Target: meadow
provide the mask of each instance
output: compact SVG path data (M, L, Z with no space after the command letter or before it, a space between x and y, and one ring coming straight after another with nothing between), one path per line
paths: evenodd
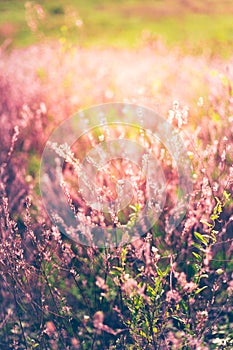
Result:
M124 349L128 350L151 349L233 349L233 87L233 1L150 1L120 1L108 0L30 2L0 1L0 303L0 348L5 349ZM151 134L145 129L133 126L101 126L86 133L68 151L56 144L55 151L65 161L62 171L65 181L56 185L64 191L68 204L82 222L83 231L75 234L61 217L57 218L57 226L48 214L43 202L40 184L42 155L51 133L78 111L81 118L91 107L117 103L144 106L165 119L168 124L181 135L192 170L190 176L193 187L183 220L167 229L176 202L181 203L182 193L178 187L178 170L164 144L154 145ZM131 185L134 192L129 206L111 215L91 207L78 187L76 169L90 150L102 145L104 140L123 138L136 143L155 156L163 172L160 179L166 180L166 195L161 214L154 224L146 230L135 224L147 200L146 177L138 166L129 160L113 159L98 172L98 184L101 188L100 197L107 202L117 198L117 184L125 178ZM120 233L123 226L135 233L128 243L123 235L116 244L106 240L106 245L100 247L92 237L101 228L111 228ZM48 188L55 188L56 170L49 172L50 180ZM158 119L151 117L150 126L157 128ZM93 227L86 238L86 226ZM58 200L60 195L54 190L53 196ZM125 120L117 115L120 123Z

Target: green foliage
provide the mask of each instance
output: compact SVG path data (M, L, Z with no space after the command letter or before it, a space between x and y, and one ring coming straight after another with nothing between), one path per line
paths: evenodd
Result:
M96 45L101 46L111 46L130 47L140 45L144 39L142 33L148 33L149 40L155 40L160 36L171 45L179 44L185 52L189 48L195 53L200 53L208 47L212 52L217 53L229 54L232 42L232 16L224 3L221 7L221 11L218 11L218 3L213 0L211 6L205 6L199 2L195 4L201 10L195 12L192 7L180 4L176 4L170 0L166 0L162 2L154 2L150 0L143 1L143 9L140 0L115 2L115 0L96 1L92 0L84 1L79 1L70 0L65 2L61 0L45 2L37 1L44 7L46 18L40 21L39 30L42 35L37 35L28 29L25 20L25 11L24 2L15 0L10 2L0 2L0 24L11 23L14 29L12 33L15 45L27 45L41 39L44 35L48 38L61 39L60 28L70 22L69 40L84 46ZM83 23L80 28L74 25L71 12L76 13L76 17L81 19Z

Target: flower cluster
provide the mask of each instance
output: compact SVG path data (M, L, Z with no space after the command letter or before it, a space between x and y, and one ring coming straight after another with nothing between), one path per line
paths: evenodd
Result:
M81 49L66 53L57 45L42 45L0 53L0 261L0 347L4 349L169 349L203 349L221 347L232 349L233 282L232 265L233 201L233 132L232 57L228 63L204 56L183 56L164 47L155 52L151 46L135 51L110 49ZM165 116L181 132L192 166L193 189L187 214L177 228L167 232L166 225L174 206L182 194L177 191L177 171L168 152L163 145L151 147L151 137L138 133L136 140L153 152L162 165L166 181L167 198L161 216L149 231L142 235L136 229L134 239L126 246L123 236L117 247L96 248L81 245L64 236L50 221L42 206L38 185L38 174L42 151L49 134L60 122L81 108L96 104L114 101L122 101L146 104ZM100 191L99 196L107 200L116 198L116 186L122 186L125 178L131 183L134 194L131 206L120 217L108 216L90 208L76 189L75 176L80 170L81 162L90 149L112 136L110 127L98 133L90 133L71 149L65 145L51 144L52 149L65 159L61 187L74 211L83 221L96 227L119 227L119 223L133 223L145 202L147 194L143 173L130 161L121 162L117 160L108 163L97 176ZM40 7L27 3L28 23L33 28L37 24L31 21L44 16ZM121 139L128 135L136 138L132 130L115 130L114 138ZM146 156L143 163L146 169Z

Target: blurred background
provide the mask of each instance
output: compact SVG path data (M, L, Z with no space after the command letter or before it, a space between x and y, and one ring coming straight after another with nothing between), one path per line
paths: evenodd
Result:
M0 0L0 349L102 349L155 349L151 342L158 342L158 349L232 349L233 309L233 247L232 243L233 215L233 0L56 0L44 1ZM102 252L75 244L62 235L51 223L42 204L39 185L41 156L50 134L58 124L81 109L110 102L122 102L140 104L149 107L181 130L193 169L193 194L185 219L174 232L166 232L165 227L175 202L179 195L173 164L162 147L159 161L163 166L169 193L161 218L148 235L129 248ZM147 297L137 291L139 298L130 297L135 288L142 292L145 281ZM100 143L103 135L90 135L91 145ZM96 225L97 216L87 208L87 217ZM90 150L76 144L77 156ZM68 204L76 197L68 192ZM73 180L70 167L66 178ZM130 131L126 135L133 138L135 133ZM140 142L144 143L144 137L140 132Z
M171 46L177 45L182 47L184 51L198 54L204 52L225 56L229 55L233 44L233 0L210 0L206 1L198 0L147 0L143 1L137 0L82 0L32 1L0 0L0 41L1 45L12 47L24 46L45 40L50 41L54 39L58 40L63 44L68 41L84 47L96 46L101 47L138 47L146 42L152 43L159 39Z

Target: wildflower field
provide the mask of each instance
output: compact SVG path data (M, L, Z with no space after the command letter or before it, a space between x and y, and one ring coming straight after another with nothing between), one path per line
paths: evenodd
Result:
M137 350L142 349L233 349L233 23L233 2L212 0L204 2L198 0L130 1L20 1L0 1L0 349L97 349ZM61 197L76 220L77 227L70 226L67 213L60 207ZM66 125L60 144L50 135ZM151 209L149 226L139 220L147 208ZM44 161L49 147L54 156L50 169ZM156 160L155 173L150 168L149 156ZM97 125L90 124L92 114L97 113ZM71 133L78 130L79 137L73 142ZM81 176L84 165L88 169L85 176ZM178 139L181 150L173 145Z

